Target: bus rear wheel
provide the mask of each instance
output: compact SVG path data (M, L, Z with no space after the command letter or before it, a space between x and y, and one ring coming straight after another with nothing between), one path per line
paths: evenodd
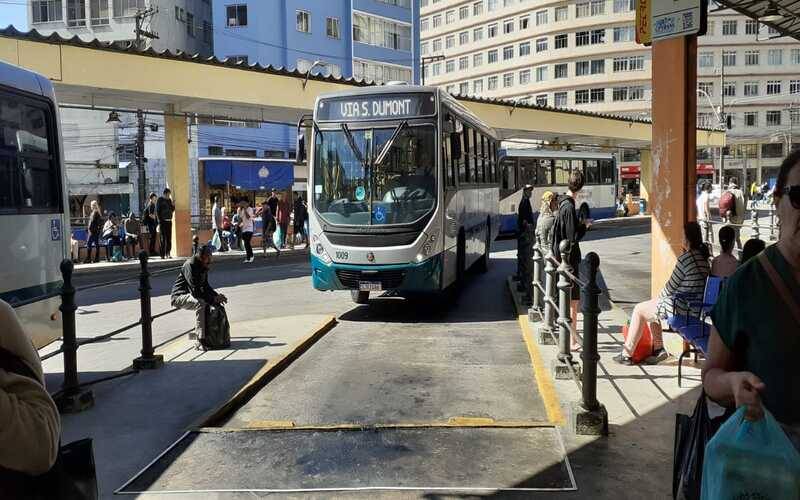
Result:
M351 290L351 297L354 303L359 304L369 304L369 291Z

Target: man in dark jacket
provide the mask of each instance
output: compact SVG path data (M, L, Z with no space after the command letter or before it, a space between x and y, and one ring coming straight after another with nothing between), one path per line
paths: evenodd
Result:
M158 224L156 207L157 199L157 195L154 193L150 193L147 204L142 215L142 219L148 230L148 251L151 256L155 255L155 248L157 233L157 228Z
M160 235L160 255L162 259L170 256L171 252L172 228L172 220L175 209L174 203L171 197L171 189L165 188L163 192L163 196L158 198L156 205L156 211L158 219Z
M223 295L216 292L210 285L208 281L208 274L212 258L212 251L210 245L201 245L196 254L184 263L171 291L171 303L173 307L196 311L196 327L195 332L198 339L202 339L205 328L205 309L207 305L223 304L227 302L227 298Z
M583 237L587 229L587 224L591 226L591 221L583 221L578 218L575 199L578 193L584 186L584 177L581 171L576 170L571 173L568 184L568 193L558 196L558 210L552 232L551 246L554 257L560 262L561 258L560 249L560 243L565 240L570 243L569 263L573 274L578 276L580 271L581 253L579 242ZM573 283L571 298L571 318L573 327L577 329L577 312L580 295L580 288ZM572 336L572 349L576 350L580 347L577 337Z
M534 227L533 213L530 198L532 194L533 186L529 185L525 185L523 189L521 200L518 207L517 228L517 273L514 279L519 279L520 283L518 287L519 292L525 290L526 270L527 272L526 264L530 257L530 252L529 245Z

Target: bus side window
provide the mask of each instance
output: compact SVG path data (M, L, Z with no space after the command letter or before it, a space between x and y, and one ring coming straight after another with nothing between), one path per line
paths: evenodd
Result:
M457 162L458 172L458 176L459 184L463 184L468 182L467 173L467 161L466 157L464 153L466 147L462 137L461 141L461 155ZM459 123L456 119L456 130L463 138L463 129L459 130Z
M476 177L475 175L475 180L478 184L484 182L482 166L482 162L480 156L481 155L480 136L477 130L473 129L472 134L472 141L473 163L475 167Z
M455 185L454 172L452 158L450 158L450 134L445 131L441 134L442 150L442 168L444 169L446 178L446 186L450 187Z
M585 160L585 180L586 184L597 184L600 182L598 160Z
M555 160L555 176L554 183L557 185L564 185L568 184L570 173L570 160Z
M496 144L493 140L489 139L489 144L490 148L489 153L489 158L492 182L498 182L498 175L497 171L498 165L498 161L496 153Z
M599 160L600 168L600 182L604 184L610 184L614 182L614 164L613 160Z
M476 181L475 176L474 159L471 153L471 129L466 123L463 127L462 154L464 158L466 174L466 182L473 183Z

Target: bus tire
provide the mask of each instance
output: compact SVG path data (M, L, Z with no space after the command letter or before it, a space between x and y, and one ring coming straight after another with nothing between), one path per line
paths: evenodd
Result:
M465 236L463 230L460 232L458 237L456 263L456 273L455 288L458 290L462 289L464 285L466 276L466 259Z
M351 290L351 297L354 303L363 305L369 303L369 291Z
M485 246L484 253L482 257L477 264L477 270L481 273L487 273L489 269L489 264L491 248L491 226L489 221L487 220L486 228L485 241Z

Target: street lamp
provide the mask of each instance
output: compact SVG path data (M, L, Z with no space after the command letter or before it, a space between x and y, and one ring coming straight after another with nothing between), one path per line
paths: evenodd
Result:
M324 62L320 60L317 60L313 62L313 63L308 69L306 73L305 78L302 85L303 90L305 90L306 86L312 70L317 66L324 66Z
M708 92L700 88L696 88L697 93L706 97L709 106L712 110L717 121L717 129L721 129L725 130L727 127L722 115L721 108L714 106L712 99ZM722 185L722 180L724 176L724 150L725 144L720 147L719 176L720 185ZM724 92L724 88L720 90Z

